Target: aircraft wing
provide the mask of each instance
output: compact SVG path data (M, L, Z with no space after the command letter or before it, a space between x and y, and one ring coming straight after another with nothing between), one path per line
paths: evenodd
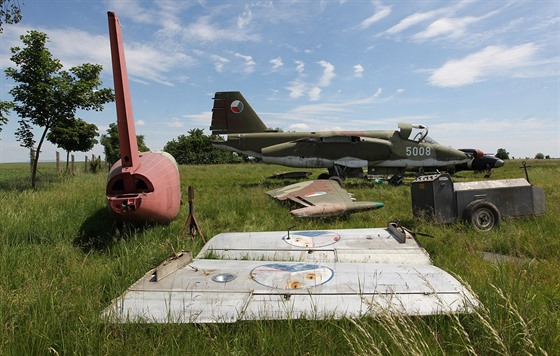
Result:
M358 211L377 209L383 207L383 203L377 202L354 202L347 191L340 186L339 183L333 180L311 180L313 181L300 182L281 188L268 191L267 194L276 199L282 201L289 200L304 207L290 211L294 216L303 217L326 217L335 216Z
M115 322L196 323L234 322L238 320L285 319L307 318L312 319L350 318L387 313L402 315L428 315L444 313L469 312L478 304L475 297L451 275L432 264L427 253L410 234L390 223L389 228L349 229L230 233L220 234L211 239L194 259L189 253L173 257L149 272L106 308L102 315Z

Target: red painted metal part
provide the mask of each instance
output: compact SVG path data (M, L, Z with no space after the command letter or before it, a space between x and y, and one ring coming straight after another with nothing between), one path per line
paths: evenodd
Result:
M114 83L116 99L117 119L121 159L112 166L107 181L106 193L109 207L119 218L135 223L168 223L176 217L180 208L181 194L178 167L174 158L166 152L151 152L139 153L138 151L125 59L119 20L115 13L108 13Z

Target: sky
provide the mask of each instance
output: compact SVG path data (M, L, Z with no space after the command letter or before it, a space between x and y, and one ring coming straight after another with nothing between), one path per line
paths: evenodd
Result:
M10 48L22 45L20 36L30 30L45 32L49 39L47 47L66 69L85 63L102 64L102 87L113 88L109 46L107 11L115 11L121 22L137 134L143 135L150 150L163 149L166 143L196 128L209 134L213 94L218 91L241 91L267 126L288 131L355 130L396 130L400 121L429 126L429 136L442 144L458 148L476 148L492 154L502 147L514 158L533 158L538 153L560 158L559 108L560 104L560 1L387 1L302 1L56 0L19 1L22 6L23 20L17 25L5 25L0 38L0 100L12 100L9 90L16 84L4 75L4 70L12 66ZM30 153L14 139L19 117L11 113L9 124L0 127L0 162L25 162ZM76 116L96 125L102 135L116 119L115 103L108 103L102 111L78 111ZM53 161L57 150L65 157L63 151L48 143L42 149L40 161ZM89 153L75 153L77 161L90 154L103 155L103 147L98 144ZM35 130L36 141L41 131Z

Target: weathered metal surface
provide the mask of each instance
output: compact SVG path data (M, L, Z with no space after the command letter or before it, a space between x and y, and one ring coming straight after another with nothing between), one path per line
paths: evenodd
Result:
M222 233L215 236L205 245L196 258L205 258L212 256L222 259L242 259L276 261L321 262L370 263L415 264L430 264L430 259L426 251L408 233L406 243L400 243L394 235L384 228L326 230L306 231L293 231L289 233L285 231L249 233Z
M544 191L540 188L534 187L524 178L518 179L508 179L485 181L455 183L454 186L456 196L457 208L457 216L462 217L466 206L470 202L474 200L482 199L492 203L496 206L503 217L513 217L544 214L546 210L545 206Z
M298 209L291 210L291 214L298 217L328 217L346 214L354 212L378 209L384 206L381 202L355 202L351 197L348 192L341 187L339 183L333 180L313 180L311 181L301 182L268 191L267 194L276 199L282 201L289 200L303 207Z
M321 319L363 316L389 312L410 315L426 315L455 312L469 312L478 301L452 276L431 264L427 254L409 234L402 244L386 229L358 229L354 230L311 231L290 232L290 239L312 237L313 247L287 242L287 232L243 233L220 234L213 238L193 261L157 282L153 270L149 272L112 303L103 313L110 320L119 322L194 323L232 322L240 320L304 318ZM223 259L204 259L209 256L225 258L242 258L245 260Z
M279 319L300 318L323 319L333 317L355 317L383 312L395 312L410 315L426 315L442 313L469 311L475 301L459 282L442 270L432 265L356 264L336 263L309 264L294 262L211 260L198 259L159 282L153 282L152 273L148 274L128 290L126 294L116 300L103 314L119 321L150 322L195 322L199 323L228 322L247 319ZM214 281L213 276L228 274L235 276L233 280L223 283Z
M494 205L502 217L516 217L532 215L543 215L546 211L544 190L533 186L524 178L453 183L448 174L435 174L418 177L411 185L412 201L412 207L415 216L423 216L448 223L458 218L464 218L470 203L476 201L484 201Z
M107 178L106 193L109 209L120 218L136 223L167 223L173 220L179 212L181 195L178 167L174 158L166 152L151 152L139 153L137 145L133 116L120 23L116 14L109 12L108 16L117 116L120 152L121 159L113 165Z

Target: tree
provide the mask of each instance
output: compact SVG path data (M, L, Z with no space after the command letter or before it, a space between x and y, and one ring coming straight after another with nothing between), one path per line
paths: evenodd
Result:
M22 18L20 5L14 0L0 0L0 34L3 33L3 23L10 24L14 24L19 22Z
M229 163L237 163L241 160L230 152L221 150L212 146L212 141L221 139L221 137L216 135L207 136L203 134L203 129L190 129L187 136L181 134L175 141L175 139L167 143L164 147L164 151L168 152L175 158L178 164L206 164Z
M509 152L508 152L503 148L499 148L496 153L495 157L500 159L505 160L509 159Z
M538 153L535 155L535 159L544 159L545 157L543 153Z
M8 115L8 113L12 110L14 106L13 103L9 102L4 102L0 101L0 133L2 130L2 125L7 124L8 120L8 118L4 115Z
M118 133L118 127L116 123L111 123L108 130L106 135L101 135L100 143L104 148L105 160L112 165L120 159L120 149ZM137 143L139 152L146 152L151 150L144 144L144 135L136 135Z
M80 118L73 120L66 120L56 123L51 129L47 136L48 140L62 149L66 150L66 170L68 170L70 152L86 152L92 149L94 145L99 142L95 139L98 135L98 129L96 125L90 124Z
M34 189L37 167L42 145L49 130L58 123L67 120L75 120L75 114L78 109L99 111L103 109L103 105L114 100L114 96L111 89L99 89L102 83L99 76L103 66L86 63L82 65L70 68L69 72L62 70L62 65L58 59L53 58L50 52L45 46L48 38L45 33L32 30L20 37L26 48L15 47L11 48L12 55L11 60L19 67L5 69L5 75L20 84L13 87L9 92L14 99L13 108L20 118L16 136L21 146L32 149L35 143L35 139L32 130L35 126L43 128L35 153L32 164L31 184Z

